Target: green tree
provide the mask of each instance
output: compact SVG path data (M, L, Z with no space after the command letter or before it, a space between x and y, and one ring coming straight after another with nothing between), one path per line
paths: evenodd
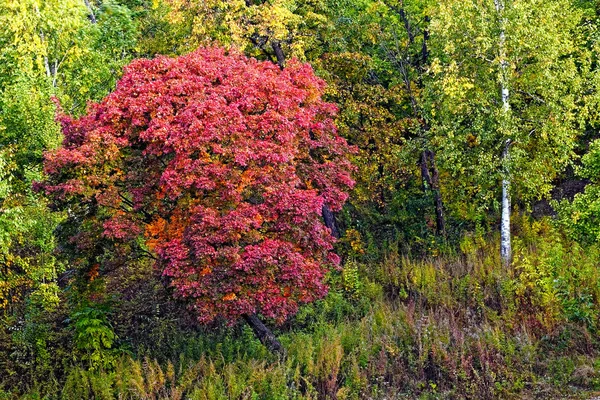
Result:
M23 0L6 0L0 4L0 24L4 27L0 34L0 172L2 178L0 193L0 305L4 308L15 303L33 287L35 295L31 298L56 304L58 291L56 280L60 268L53 255L54 241L52 231L60 218L59 214L48 213L44 199L31 191L32 182L42 179L41 162L44 151L54 148L61 142L60 130L54 120L55 107L50 98L57 95L71 111L82 112L88 100L101 98L112 88L123 64L129 60L135 41L136 27L127 8L108 1L95 9L90 3L77 0Z
M510 263L510 196L526 203L549 194L554 179L571 160L580 122L577 113L580 107L578 100L588 62L578 46L578 25L582 14L567 0L548 2L537 0L453 1L439 3L432 16L431 34L434 59L431 66L432 77L428 82L429 107L434 131L433 141L438 149L441 164L451 174L456 185L448 195L457 198L453 211L468 219L481 221L488 213L498 210L498 188L502 187L502 259L505 264Z
M152 35L145 43L145 50L150 54L179 54L194 50L201 45L216 44L227 47L237 47L249 56L275 61L281 66L285 65L285 60L294 57L303 61L314 60L323 52L324 43L319 32L330 26L326 13L328 9L326 1L286 0L236 0L232 1L218 0L199 1L195 0L157 0L150 12L153 21L146 25Z
M440 176L431 144L423 88L429 62L428 31L430 2L426 0L330 2L329 17L335 27L328 32L328 52L323 56L322 71L331 86L331 98L340 105L341 110L338 124L344 136L359 147L360 151L354 158L358 167L356 187L347 210L351 215L347 219L366 236L374 236L374 242L399 241L404 243L429 245L433 239L433 232L443 237L446 224L440 190Z
M600 140L597 139L590 143L589 150L582 158L582 166L577 169L577 175L591 182L586 186L584 191L575 195L572 201L564 200L559 203L553 203L558 213L558 222L572 237L580 243L587 244L598 243L600 239Z

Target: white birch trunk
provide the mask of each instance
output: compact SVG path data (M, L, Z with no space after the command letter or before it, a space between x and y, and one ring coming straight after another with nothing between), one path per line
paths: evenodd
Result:
M44 66L46 73L47 77L51 79L52 75L50 68L49 61L47 55L47 47L45 50L46 52L43 58ZM40 11L37 5L38 4L34 4L34 11L36 12L36 16L41 20L41 16ZM41 41L45 46L45 36L43 30L40 29L40 37Z
M512 258L510 222L511 206L510 191L510 179L506 170L504 172L504 176L502 180L502 206L501 229L501 259L504 266L509 266ZM509 154L510 140L505 141L505 147L503 153L503 161L508 160Z
M501 249L500 249L502 264L509 267L512 257L510 222L511 205L510 192L511 179L507 166L510 155L510 148L511 142L508 138L504 144L502 156L503 171L502 184L502 205L501 228ZM505 40L504 0L494 0L495 7L498 15L500 25L499 42L499 54L500 70L499 77L502 101L502 111L506 117L510 111L508 79L508 64L506 59ZM502 118L504 123L508 118Z

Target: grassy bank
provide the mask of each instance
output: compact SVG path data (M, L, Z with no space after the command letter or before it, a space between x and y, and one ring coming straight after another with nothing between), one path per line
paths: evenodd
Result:
M63 373L37 377L18 388L5 386L0 398L127 399L264 399L312 398L319 399L402 398L584 398L600 387L600 344L597 339L600 291L600 273L597 268L598 253L595 248L583 249L565 238L544 222L522 223L516 244L515 261L511 269L502 269L492 241L468 236L462 241L460 254L415 260L392 252L382 261L370 263L364 259L346 260L345 271L331 275L332 290L326 299L303 308L294 320L280 328L277 332L288 353L284 359L273 356L256 340L248 327L219 328L216 332L175 329L158 320L147 334L154 340L145 345L120 351L105 349L98 354L106 361L100 366L81 356L76 362L63 359Z

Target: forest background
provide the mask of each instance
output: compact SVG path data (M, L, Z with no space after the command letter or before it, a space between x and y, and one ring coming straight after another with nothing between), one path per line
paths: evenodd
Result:
M600 3L588 0L384 0L203 0L47 0L0 0L0 398L142 398L146 399L291 398L464 398L585 397L600 388L600 271L600 144L598 135L600 88ZM63 140L54 96L68 115L82 116L89 102L101 100L113 90L125 67L134 59L187 54L205 45L232 48L285 69L292 60L306 61L327 84L322 98L338 106L338 133L357 149L351 156L356 183L343 209L334 215L341 269L328 272L329 295L305 306L284 321L266 320L286 350L283 357L268 351L245 324L200 324L183 302L175 301L150 258L140 258L115 268L110 262L73 262L66 237L79 227L68 210L55 208L44 192L33 190L34 183L44 180L44 154L59 147Z

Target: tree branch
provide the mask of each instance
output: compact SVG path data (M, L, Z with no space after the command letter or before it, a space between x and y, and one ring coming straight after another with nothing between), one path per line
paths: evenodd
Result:
M89 18L92 23L95 24L97 23L97 20L92 7L88 0L84 0L85 5L88 10L89 14L88 15Z

